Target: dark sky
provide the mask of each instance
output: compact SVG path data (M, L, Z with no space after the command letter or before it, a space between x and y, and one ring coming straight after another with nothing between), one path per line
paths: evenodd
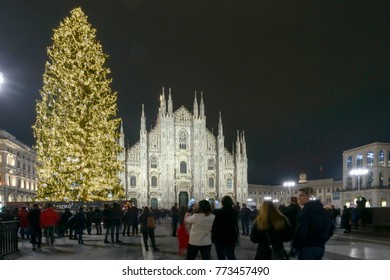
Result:
M110 56L106 64L112 71L112 89L118 92L119 115L123 120L127 139L132 146L139 138L141 103L145 104L147 127L154 126L161 87L171 88L175 111L182 104L191 111L195 92L203 91L208 128L217 132L219 110L222 114L226 146L230 151L238 129L245 132L249 162L249 184L279 184L288 179L297 180L300 170L305 169L309 179L342 178L342 151L373 142L390 142L390 114L389 110L390 92L390 1L321 1L265 0L247 1L192 0L182 1L112 0L108 1L34 0L0 0L0 69L6 80L0 91L0 126L28 145L34 145L32 129L36 117L35 108L42 82L47 47L52 45L53 29L70 14L71 9L81 7L93 27L97 29L97 38L103 46L103 51Z

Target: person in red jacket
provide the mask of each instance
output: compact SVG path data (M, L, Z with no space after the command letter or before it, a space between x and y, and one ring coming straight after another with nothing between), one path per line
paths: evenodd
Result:
M47 246L53 246L54 244L54 230L59 221L59 214L53 209L51 204L47 203L46 207L41 213L40 218L40 222L41 228L43 228Z
M30 233L28 217L28 212L26 208L27 207L23 207L19 210L18 215L20 230L20 235L23 240L26 234L28 240L30 237Z

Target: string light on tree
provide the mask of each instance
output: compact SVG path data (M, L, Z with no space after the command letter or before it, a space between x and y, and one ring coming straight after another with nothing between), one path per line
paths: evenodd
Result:
M87 21L87 17L80 8L75 8L71 13L54 31L53 38L53 45L49 47L47 52L49 59L46 63L43 78L43 87L40 92L41 98L36 104L37 118L33 127L36 144L35 148L37 152L38 198L43 199L47 197L52 201L75 200L89 201L98 200L106 200L110 193L114 199L120 199L125 196L118 175L123 170L123 164L119 159L121 148L117 141L119 136L120 119L116 117L117 111L117 94L110 89L111 79L107 77L111 71L104 66L107 56L103 53L101 44L96 40L96 32Z

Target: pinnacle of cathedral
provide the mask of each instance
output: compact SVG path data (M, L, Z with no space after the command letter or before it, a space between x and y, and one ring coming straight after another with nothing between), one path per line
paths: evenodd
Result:
M197 91L195 91L195 94L193 106L193 114L195 119L197 119L199 117L198 114L198 108L197 95Z
M200 118L203 118L201 119L205 118L205 111L203 99L203 91L201 91L201 95L200 108Z

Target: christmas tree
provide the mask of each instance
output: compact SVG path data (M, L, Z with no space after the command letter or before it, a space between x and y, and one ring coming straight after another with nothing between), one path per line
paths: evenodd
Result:
M119 179L119 175L123 168L123 163L118 159L122 149L118 143L119 135L120 118L116 118L117 110L117 94L110 89L111 80L108 76L111 70L103 66L108 56L103 53L101 44L96 40L96 30L87 22L87 17L80 8L75 8L71 13L54 31L52 46L48 48L48 59L43 77L43 87L40 91L41 99L36 103L37 117L36 122L33 128L36 141L35 148L37 152L38 199L57 201L77 200L84 201L119 199L123 197L124 192Z

